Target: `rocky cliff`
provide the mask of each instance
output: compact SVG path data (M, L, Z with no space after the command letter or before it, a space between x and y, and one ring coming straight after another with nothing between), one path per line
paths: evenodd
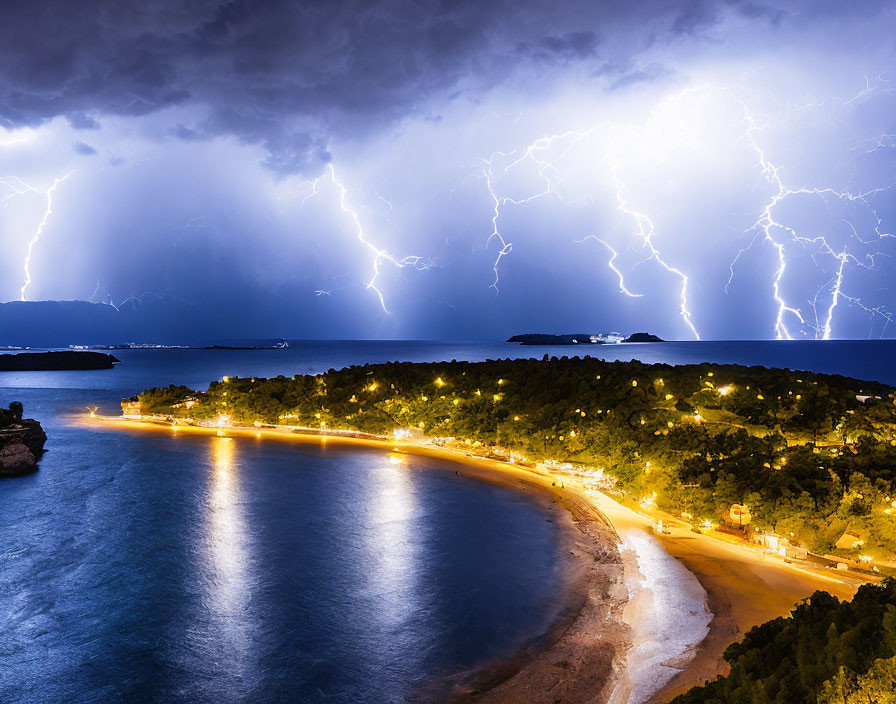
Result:
M13 476L29 473L37 470L37 464L44 451L44 447L47 437L39 422L34 419L22 419L23 409L21 403L12 402L8 410L0 409L0 477Z

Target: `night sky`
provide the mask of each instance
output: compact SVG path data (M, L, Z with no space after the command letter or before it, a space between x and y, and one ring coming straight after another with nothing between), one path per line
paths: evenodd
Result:
M3 1L0 39L0 300L85 300L117 307L122 315L141 315L152 331L181 330L217 337L398 338L480 339L519 332L650 331L669 339L892 337L896 259L896 4L884 2L755 2L451 0L440 2L329 2L158 0Z

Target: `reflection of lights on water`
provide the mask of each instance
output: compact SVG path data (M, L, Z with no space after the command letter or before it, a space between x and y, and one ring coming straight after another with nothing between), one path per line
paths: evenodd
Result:
M417 555L412 523L416 512L416 504L412 477L402 465L407 461L403 455L390 453L385 461L372 471L372 484L368 504L369 518L368 549L369 559L367 573L372 588L377 595L377 620L388 628L400 623L414 613L415 580Z
M214 619L222 624L221 636L225 639L226 645L237 650L247 647L249 640L241 615L248 600L247 562L248 558L245 522L240 503L240 494L236 458L237 443L226 437L212 437L211 442L211 460L212 468L209 498L207 509L207 552L206 560L210 573L209 588L209 603Z

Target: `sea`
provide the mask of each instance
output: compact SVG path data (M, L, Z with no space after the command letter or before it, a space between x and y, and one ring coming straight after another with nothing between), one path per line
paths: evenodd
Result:
M350 365L391 361L433 361L581 355L672 364L707 362L750 364L842 374L896 385L896 341L646 343L598 346L530 347L494 342L363 341L293 341L283 350L134 349L113 351L121 361L113 370L58 372L0 372L0 405L21 400L28 416L40 420L48 435L47 451L36 474L0 480L0 702L410 702L432 684L510 656L549 628L563 609L564 537L553 507L525 492L464 477L446 462L431 458L323 443L289 444L265 439L187 436L166 432L125 432L83 422L88 406L113 414L122 398L154 386L182 384L201 390L224 375L261 377L315 373Z

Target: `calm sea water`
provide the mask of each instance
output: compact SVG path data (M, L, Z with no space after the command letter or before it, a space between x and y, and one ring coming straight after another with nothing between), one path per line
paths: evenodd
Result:
M102 372L0 373L0 404L21 399L29 416L40 419L51 438L38 474L0 481L0 702L245 701L397 702L435 679L509 653L544 630L557 615L563 563L561 537L551 509L520 492L462 478L430 459L312 444L109 431L77 424L75 417L90 403L112 412L122 397L151 386L181 383L203 389L221 375L262 376L316 372L349 364L392 360L425 361L570 354L579 351L615 358L678 363L705 361L750 363L842 373L896 384L893 343L674 343L596 348L525 348L497 343L374 342L298 342L286 351L119 351L122 364Z

